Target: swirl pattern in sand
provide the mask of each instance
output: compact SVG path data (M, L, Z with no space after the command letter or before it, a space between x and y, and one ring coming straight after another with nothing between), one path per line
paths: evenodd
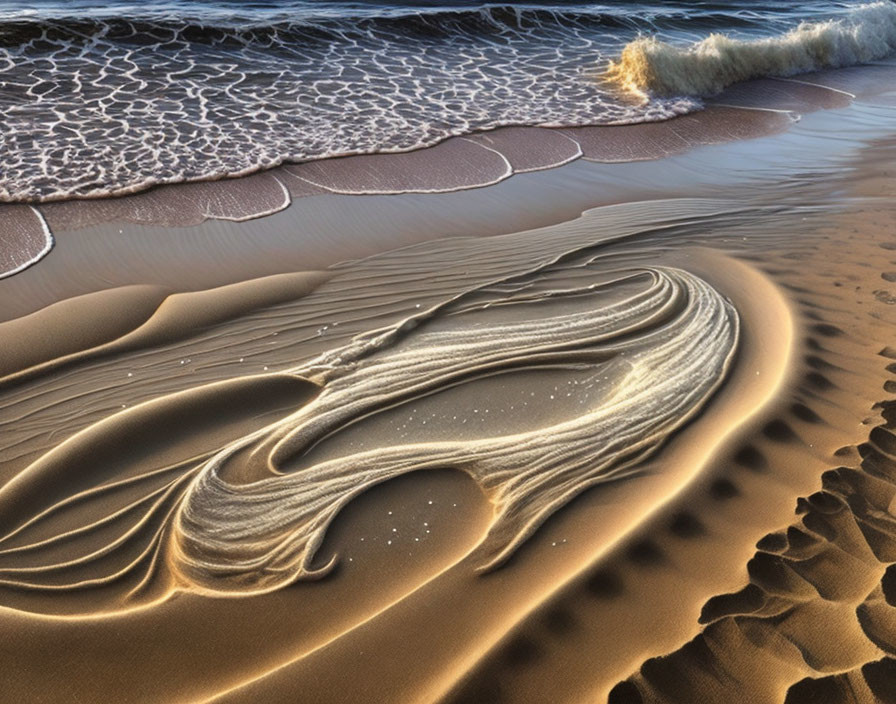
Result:
M343 507L371 487L410 472L451 467L471 475L492 504L495 516L472 557L481 570L500 566L550 516L586 488L632 475L641 461L701 408L724 378L738 342L738 317L732 305L701 279L675 268L606 269L586 251L471 289L381 329L374 330L287 372L239 379L223 385L265 386L262 395L276 394L279 384L305 384L307 402L281 418L203 455L139 470L126 465L106 483L65 497L19 523L0 540L0 576L4 585L27 590L102 588L128 576L140 580L131 593L138 596L155 572L165 572L176 588L216 593L259 593L325 574L334 563L314 560L329 525ZM61 477L75 457L108 457L127 452L130 434L145 434L148 421L176 426L202 394L219 398L228 392L219 383L137 406L87 428L36 461L2 490L5 505L51 476ZM440 395L497 381L484 406L461 408L452 400L455 423L414 423L415 406ZM543 402L511 401L546 377L555 389ZM108 502L108 493L127 495L128 501ZM93 502L104 496L99 516Z

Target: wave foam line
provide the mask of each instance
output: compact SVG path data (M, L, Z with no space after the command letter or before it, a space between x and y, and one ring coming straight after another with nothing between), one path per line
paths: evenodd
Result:
M651 37L638 38L624 48L618 61L612 62L603 77L630 92L643 96L695 96L712 95L737 82L762 77L789 76L821 69L846 67L878 60L896 52L896 5L887 1L858 6L843 18L821 22L805 22L785 34L756 40L737 40L722 34L714 34L688 47L678 47Z

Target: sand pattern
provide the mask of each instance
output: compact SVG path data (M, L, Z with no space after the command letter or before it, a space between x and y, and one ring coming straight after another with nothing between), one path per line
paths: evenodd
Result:
M840 456L858 458L858 464L836 467L821 474L822 489L796 501L797 522L758 541L756 555L746 564L751 582L738 592L713 597L703 607L699 621L705 625L700 635L672 654L645 662L635 677L617 685L610 693L610 703L647 702L684 702L695 696L706 702L727 701L751 682L749 673L759 670L770 674L760 690L784 691L785 704L821 701L851 702L892 701L896 693L896 644L893 639L895 595L893 562L896 557L896 528L891 509L896 496L893 451L896 447L894 401L887 399L876 405L881 421L870 430L867 441L856 448L841 448ZM896 351L886 347L880 354L892 360Z
M549 127L520 124L450 137L424 149L304 161L238 178L165 186L118 198L3 205L0 303L0 701L238 702L362 702L691 704L896 703L896 220L894 62L790 74L882 56L890 50L892 5L873 3L816 24L769 26L777 34L676 45L639 39L626 56L639 75L709 80L671 91L704 93L702 110L664 121L613 126ZM195 26L97 20L79 24L104 60L175 62L264 44L282 54L300 34L308 57L323 46L364 51L397 30L421 45L469 49L490 36L496 52L546 28L545 41L578 38L569 59L615 19L496 7L357 23L204 28L206 41L184 48ZM70 19L20 22L0 53L22 43L76 64ZM230 83L232 65L194 63L181 84L226 102L253 82ZM43 93L48 66L37 62L26 97L60 101L65 86ZM192 119L176 105L155 104L180 127ZM666 31L678 20L659 11L652 26ZM762 77L719 89L760 66ZM365 119L395 98L385 89ZM95 86L100 93L121 78L113 71ZM451 97L429 96L448 111Z
M183 418L207 396L242 398L253 383L267 388L256 393L283 398L281 386L296 387L306 380L320 389L314 399L283 419L202 457L179 463L126 470L124 478L106 469L107 481L52 502L5 534L3 556L16 565L0 568L4 584L20 589L78 589L108 585L135 571L146 573L131 593L139 592L159 563L166 561L183 588L251 593L281 587L303 578L323 576L333 564L314 568L314 557L330 522L347 503L380 482L420 469L454 467L472 475L495 506L494 522L477 551L483 569L502 563L552 513L590 486L630 475L633 467L700 408L722 380L737 343L737 317L730 305L702 281L679 270L594 271L598 282L555 287L569 270L587 270L594 262L566 253L558 263L472 290L382 329L366 333L302 366L255 380L245 379L164 398L122 412L84 430L31 465L3 490L2 503L23 506L36 494L53 495L41 486L83 462L85 456L129 446L138 429L164 420L164 411ZM489 375L565 369L584 373L574 417L495 437L384 446L310 463L301 457L342 430L382 411ZM120 509L79 525L78 514L117 492L131 497ZM121 533L101 547L82 553L80 540L105 531L127 514ZM62 576L73 572L83 577L69 582ZM227 480L226 472L237 472L241 481ZM663 384L653 383L659 369Z

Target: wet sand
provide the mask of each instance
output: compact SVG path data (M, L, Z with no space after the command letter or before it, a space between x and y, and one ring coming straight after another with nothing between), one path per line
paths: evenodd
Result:
M852 75L853 97L832 73L789 87L785 80L734 88L706 115L697 140L680 120L649 127L626 153L606 154L598 127L572 141L565 130L495 186L455 151L449 160L480 189L434 194L452 181L421 156L421 174L401 165L370 189L373 166L291 167L290 201L276 199L277 173L170 190L194 211L154 192L113 201L39 207L56 243L36 264L0 281L0 427L0 614L5 690L10 701L283 702L453 701L893 702L896 462L892 412L896 283L891 66ZM468 142L508 156L519 134ZM723 118L729 110L757 112L755 124ZM247 201L272 214L248 221ZM713 137L714 114L729 126ZM388 180L413 176L417 189Z

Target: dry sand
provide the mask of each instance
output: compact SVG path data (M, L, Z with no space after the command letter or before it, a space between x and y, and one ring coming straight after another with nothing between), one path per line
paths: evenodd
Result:
M427 156L411 155L371 189L379 167L302 165L217 185L188 186L105 202L40 206L56 246L34 265L0 282L0 658L3 701L254 702L896 702L896 340L896 188L892 66L871 70L733 87L703 117L645 127L621 152L599 129L546 133L521 150L525 129L447 145L455 171L436 173ZM431 191L502 180L499 163L474 162L482 150L510 162L517 175L482 189L442 194L356 195L405 189L396 173ZM857 103L843 93L845 85L863 86ZM786 129L753 141L704 146ZM41 246L20 226L21 241ZM786 109L806 115L796 126Z

